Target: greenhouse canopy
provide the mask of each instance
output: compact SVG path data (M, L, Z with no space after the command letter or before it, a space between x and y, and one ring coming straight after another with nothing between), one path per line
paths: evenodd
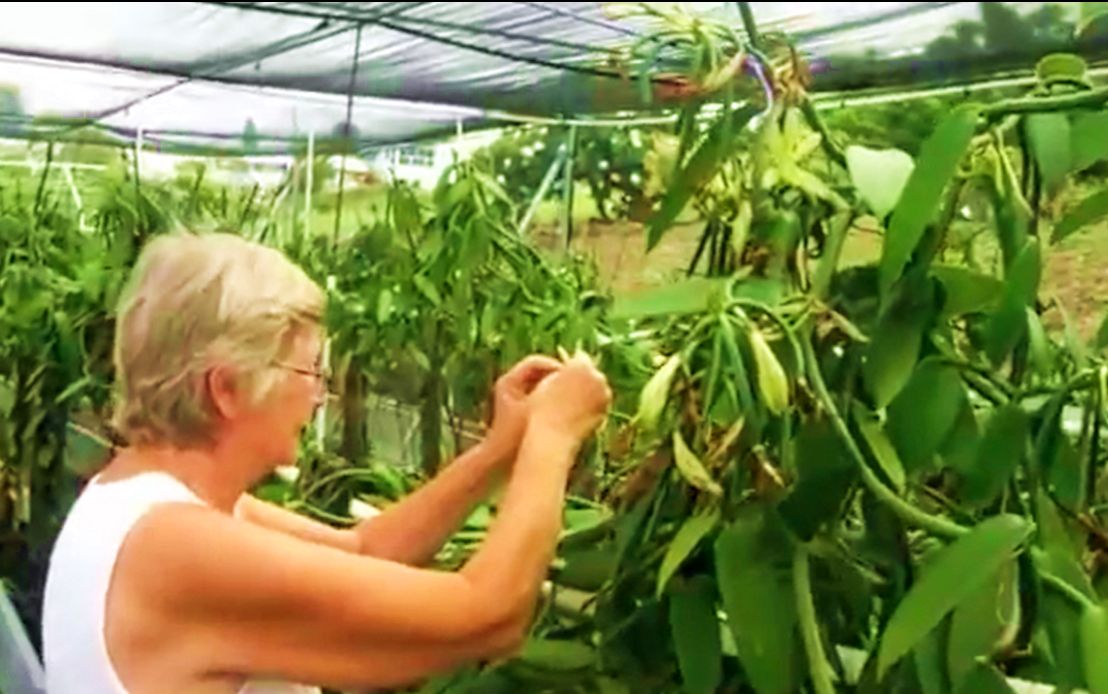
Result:
M199 146L241 152L284 151L310 134L318 138L350 134L362 147L407 142L495 124L638 115L658 108L644 101L637 83L611 66L611 54L651 31L645 18L618 18L614 3L544 2L452 3L304 3L288 2L26 3L7 3L0 29L0 135L43 138L74 133L78 125L94 123L108 133L130 140L140 135L152 146ZM873 3L749 3L758 31L787 33L810 62L817 91L898 88L953 81L966 82L1032 66L1035 54L1074 47L1086 3L877 2ZM742 25L738 3L686 3L693 10Z

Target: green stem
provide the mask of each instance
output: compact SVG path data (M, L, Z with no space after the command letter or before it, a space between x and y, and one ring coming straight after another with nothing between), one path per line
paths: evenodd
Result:
M969 179L960 177L955 182L953 187L949 194L940 219L935 229L931 248L926 249L923 255L928 266L944 247L947 235L951 226L960 207L960 201L969 183Z
M753 14L751 7L749 2L737 2L746 34L751 47L758 48L760 44L760 37Z
M1097 373L1092 370L1086 370L1073 377L1063 385L1061 389L1049 387L1038 387L1019 390L1018 400L1024 400L1035 396L1060 394L1065 396L1072 392L1084 390L1098 385L1097 380Z
M848 167L844 152L834 141L830 131L809 98L805 98L800 106L802 112L809 125L821 135L821 146L830 159L844 168Z
M568 617L579 623L584 623L590 621L596 612L596 594L574 589L551 582L548 586L544 585L542 590L543 594L547 599L549 608L561 616ZM535 620L537 625L539 620Z
M37 220L38 214L43 200L48 176L50 171L53 158L55 145L54 141L50 141L47 148L46 159L36 192L34 204L32 213Z
M982 109L982 114L987 121L993 121L1005 115L1062 111L1080 108L1103 106L1108 100L1108 86L1076 94L1070 94L1061 96L1040 98L1023 98L996 102Z
M799 544L794 555L793 575L799 623L808 662L810 677L816 694L835 694L832 678L832 671L824 653L812 595L808 549Z
M863 455L828 391L820 370L810 339L803 341L810 382L833 424L837 433L857 464L863 484L884 504L905 522L942 538L955 539L967 533L968 529L947 519L929 514L911 505L883 484L870 469Z
M1076 509L1086 509L1089 503L1090 495L1095 485L1095 468L1098 451L1097 440L1099 433L1099 387L1086 396L1085 409L1081 430L1078 496Z
M915 492L928 498L938 505L948 513L956 517L960 516L968 521L972 523L972 519L968 519L965 511L959 509L954 502L936 490L930 488L922 484L913 484L912 487Z
M820 300L825 299L830 290L832 282L845 242L846 237L854 219L853 214L843 215L841 223L832 219L831 232L829 236L813 280L813 295Z
M798 371L803 370L803 356L795 330L779 315L767 305L756 301L745 299L738 299L733 302L736 307L745 307L756 310L764 314L781 329L792 351ZM740 314L740 318L750 321L745 315Z
M66 427L85 437L107 450L113 450L114 446L110 441L89 429L71 421L66 421Z
M575 504L597 510L604 511L611 515L611 508L604 504L578 495L570 494L566 494L566 500L567 504Z
M1108 384L1108 367L1101 366L1098 370L1098 386L1089 397L1094 402L1094 409L1091 414L1092 420L1092 430L1089 439L1089 449L1085 458L1085 475L1083 479L1083 496L1080 508L1085 508L1095 501L1098 471L1098 461L1101 455L1102 419L1105 402L1105 391Z
M974 367L969 364L951 364L961 369L963 377L970 386L994 405L1003 405L1010 402L1010 397L989 377L982 374Z
M305 501L298 501L290 504L288 509L293 510L298 508L302 508L321 519L333 523L339 524L343 526L349 526L356 522L354 518L339 516L317 507Z
M1038 571L1045 587L1049 588L1071 601L1075 606L1082 610L1088 608L1095 606L1093 602L1083 594L1060 578L1038 567Z
M1011 192L1011 196L1021 211L1029 217L1033 215L1031 207L1022 193L1019 179L1006 151L1002 136L997 128L991 132L998 159Z
M345 477L364 477L372 479L374 476L372 471L364 468L347 468L333 472L314 482L301 496L305 499L310 499L313 494L327 484Z

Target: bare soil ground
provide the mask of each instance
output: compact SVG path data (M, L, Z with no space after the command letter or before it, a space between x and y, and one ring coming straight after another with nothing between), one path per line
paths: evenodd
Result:
M632 293L679 279L684 273L694 253L703 227L703 223L683 223L670 230L656 249L646 254L642 223L624 220L608 221L589 219L576 223L571 249L595 258L603 282L617 294ZM1108 304L1108 223L1103 223L1076 234L1048 251L1040 298L1049 305L1061 305L1082 336L1089 337L1096 333ZM849 237L842 262L849 265L875 260L880 252L880 235L871 230L857 229ZM533 230L534 239L543 247L552 250L565 247L563 235L557 226L545 225ZM1044 317L1049 330L1060 330L1063 326L1062 312L1051 308Z

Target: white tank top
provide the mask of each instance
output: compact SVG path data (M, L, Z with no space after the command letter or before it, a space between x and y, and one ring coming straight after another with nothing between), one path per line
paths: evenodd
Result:
M107 484L98 484L95 479L82 492L67 517L52 552L47 577L43 610L43 642L47 694L128 694L109 659L104 634L104 617L109 584L118 553L126 536L138 520L156 504L179 502L203 504L186 486L167 473L150 472ZM240 690L240 694L320 694L318 688L275 682L250 681Z

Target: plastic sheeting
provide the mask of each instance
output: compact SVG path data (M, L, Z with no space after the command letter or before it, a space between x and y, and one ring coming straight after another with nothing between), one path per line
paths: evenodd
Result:
M0 28L0 134L58 133L57 123L41 116L92 119L117 136L135 137L140 129L149 140L263 151L281 149L310 132L320 137L343 133L350 93L352 134L362 146L403 142L511 120L512 114L556 118L650 110L635 85L611 73L604 63L605 51L629 43L650 30L642 20L611 20L600 3L567 2L433 3L331 2L204 3L200 2L116 3L16 3L6 3ZM905 84L969 76L976 70L1028 65L1021 46L1005 45L1000 29L983 21L983 5L1005 5L1030 27L1043 21L1042 3L896 2L858 3L751 3L760 31L786 31L812 62L817 88L854 88L893 83ZM737 3L689 3L695 10L740 25ZM1040 32L1076 23L1080 3L1055 3L1055 25Z

